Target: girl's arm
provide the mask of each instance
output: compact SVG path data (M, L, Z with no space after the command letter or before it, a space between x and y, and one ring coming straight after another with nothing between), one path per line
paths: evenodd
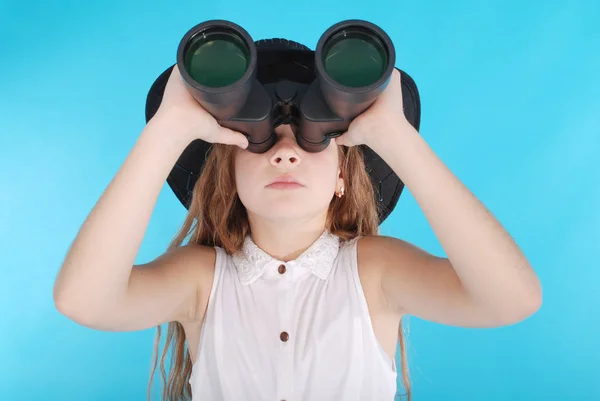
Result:
M391 129L383 130L389 134L374 136L369 144L399 176L416 199L446 253L448 258L435 257L409 244L394 238L380 238L375 256L382 267L381 274L382 290L390 306L395 310L445 324L465 326L492 326L514 323L534 313L541 306L542 292L539 279L520 249L507 232L494 217L442 162L413 127L407 123Z
M160 114L151 120L142 132L137 142L85 221L70 248L57 277L54 288L54 298L57 310L80 324L101 330L122 331L144 329L170 321L190 318L193 314L200 280L210 272L209 268L201 269L204 259L208 267L213 256L212 251L197 246L174 249L150 263L140 266L134 266L134 262L149 222L155 203L169 173L178 158L191 140L190 136L180 134L184 128L179 125L177 116L170 114Z

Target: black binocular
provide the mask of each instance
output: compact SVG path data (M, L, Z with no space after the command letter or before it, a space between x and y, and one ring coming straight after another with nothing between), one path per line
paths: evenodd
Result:
M331 139L344 134L353 120L375 102L388 84L395 65L395 51L392 41L382 29L370 22L359 20L346 20L332 26L320 37L315 52L315 79L309 83L294 82L293 78L263 85L257 79L257 52L255 43L246 30L233 22L222 20L213 20L198 24L187 32L182 39L177 50L177 65L188 90L201 106L215 118L221 126L243 133L249 140L248 150L255 153L263 153L274 145L277 137L274 131L280 124L291 124L299 147L309 152L320 152L327 147Z

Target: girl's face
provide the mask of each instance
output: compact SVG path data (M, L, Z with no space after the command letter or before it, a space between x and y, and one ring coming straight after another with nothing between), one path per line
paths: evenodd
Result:
M275 221L308 219L325 214L337 188L343 185L338 160L338 148L333 138L327 148L317 153L306 152L299 146L289 125L281 125L276 130L278 138L274 146L263 154L256 154L238 148L235 160L235 176L238 194L249 215L253 214L267 220ZM267 186L283 174L294 177L303 186L281 189Z

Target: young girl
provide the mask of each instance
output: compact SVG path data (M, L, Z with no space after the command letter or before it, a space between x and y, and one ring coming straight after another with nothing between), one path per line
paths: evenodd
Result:
M402 330L402 316L411 315L442 324L469 327L489 327L513 324L529 317L541 304L541 284L521 251L488 211L443 164L403 115L400 75L396 69L387 88L371 108L354 120L345 134L333 140L323 152L307 153L298 146L290 126L277 127L278 142L263 155L248 152L246 136L220 126L187 92L176 66L167 84L160 108L141 133L136 145L84 223L68 253L55 284L54 299L59 311L78 323L97 330L126 331L150 329L168 323L167 346L175 346L163 400L394 400L399 373L410 400L410 392ZM448 256L436 257L400 239L378 235L378 218L373 189L358 146L365 143L385 160L413 193ZM214 144L195 187L186 222L166 253L149 263L133 265L162 185L182 151L195 138ZM402 356L400 369L393 363L398 337ZM164 373L164 353L160 363Z

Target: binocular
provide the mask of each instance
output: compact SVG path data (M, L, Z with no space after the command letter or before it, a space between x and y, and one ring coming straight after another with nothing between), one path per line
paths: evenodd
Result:
M300 147L308 152L320 152L327 147L331 139L343 134L353 120L375 102L388 84L395 65L395 51L392 41L382 29L370 22L359 20L346 20L332 26L321 35L314 53L315 79L309 83L294 82L293 78L264 85L257 80L257 52L255 43L247 31L237 24L223 20L212 20L198 24L187 32L182 39L177 50L177 64L187 89L200 105L216 119L220 125L243 133L248 139L248 150L254 153L264 153L276 143L275 128L282 124L290 124Z

